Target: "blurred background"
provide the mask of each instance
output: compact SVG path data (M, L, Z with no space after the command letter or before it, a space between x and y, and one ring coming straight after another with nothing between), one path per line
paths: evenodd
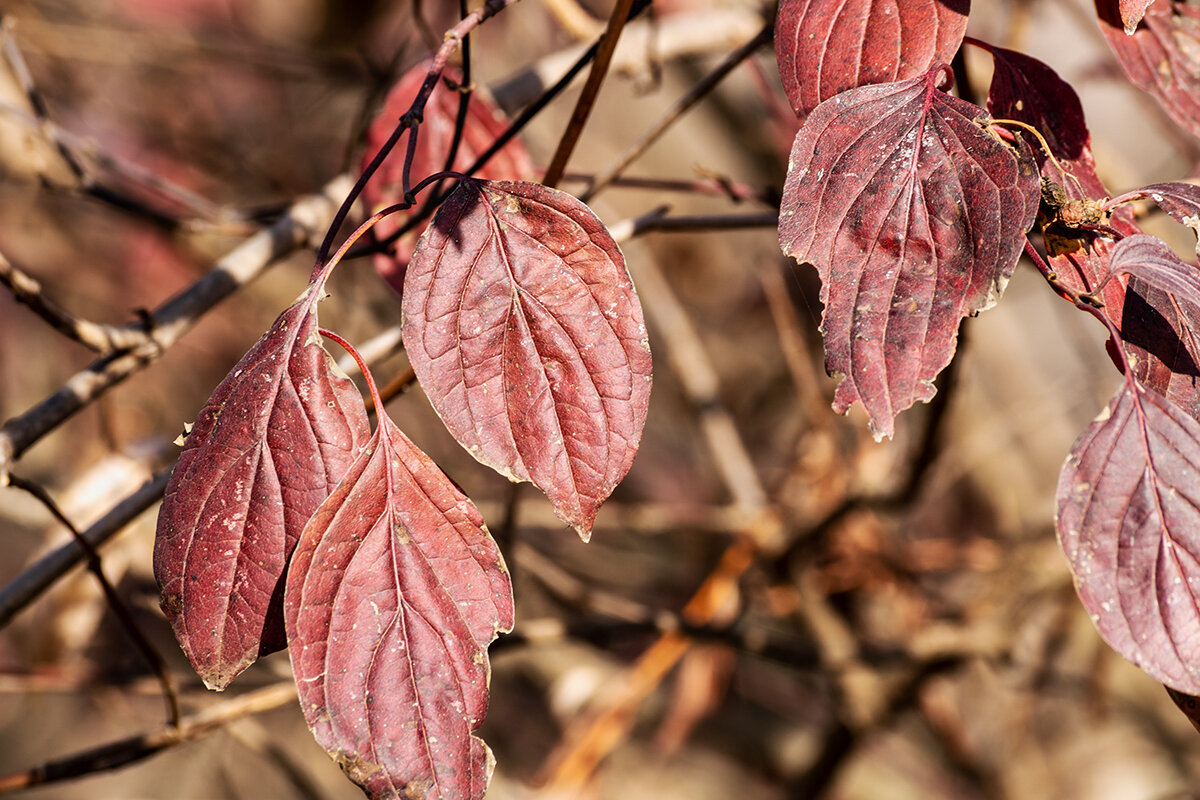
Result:
M773 224L749 224L774 209L793 133L769 46L744 63L629 168L628 176L700 183L705 192L611 185L590 203L610 227L669 204L671 215L746 217L747 228L646 233L622 245L646 310L657 370L648 423L634 467L601 513L590 545L560 524L536 490L515 490L455 445L416 387L389 403L390 416L477 501L515 578L518 628L492 646L491 713L480 732L498 758L489 798L977 798L1158 800L1192 797L1200 781L1200 738L1157 683L1108 650L1078 604L1051 525L1056 477L1066 453L1118 384L1097 323L1057 299L1024 261L998 307L964 323L957 357L933 403L901 414L894 441L875 444L858 409L835 417L821 360L816 272L780 255ZM8 57L0 59L0 253L64 309L95 322L124 325L184 290L254 231L343 173L358 174L364 132L390 86L457 20L457 5L443 0L103 0L96 2L1 0ZM52 431L19 459L13 473L45 487L79 529L91 524L175 458L174 440L227 371L304 287L314 252L304 247L205 315L173 348ZM77 568L0 628L0 777L163 726L161 689L87 573ZM1120 74L1085 0L995 0L972 9L969 35L1042 58L1080 91L1101 175L1113 192L1193 175L1200 150ZM297 706L288 698L134 765L16 793L30 798L352 798L362 796L312 740ZM597 174L730 52L756 35L773 10L750 0L659 0L629 27L568 172ZM533 100L601 30L612 5L598 0L521 0L472 36L473 81L511 115ZM153 508L104 545L103 569L177 679L184 714L195 714L289 679L286 653L264 658L221 696L203 690L160 614L151 567ZM95 358L0 290L0 421L14 418L56 391ZM388 335L400 320L398 297L365 256L344 263L331 282L321 321L357 344ZM0 586L70 536L29 494L0 489ZM547 165L578 95L578 81L520 134L534 166ZM405 371L404 353L384 345L372 364L381 385ZM970 52L964 96L986 95L989 59ZM1144 224L1188 254L1188 232L1151 218ZM704 584L703 613L681 611Z

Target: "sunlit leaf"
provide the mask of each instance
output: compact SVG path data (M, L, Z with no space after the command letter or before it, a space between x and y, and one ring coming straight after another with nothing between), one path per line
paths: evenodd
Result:
M549 496L559 517L587 538L599 507L628 470L639 444L647 411L651 379L651 359L641 307L617 245L593 212L570 195L537 184L464 180L441 207L418 245L405 282L402 332L411 363L428 397L450 432L478 460L514 480L530 481Z
M512 588L500 554L473 505L385 415L373 438L304 530L288 574L285 606L290 653L305 717L316 738L343 770L373 798L421 797L429 800L483 797L493 763L487 747L471 734L486 714L489 669L486 648L499 631L511 630L513 618Z
M221 383L200 412L168 484L159 515L154 560L163 610L198 674L210 688L221 689L259 656L285 647L282 609L283 575L301 529L340 478L370 434L362 398L350 381L337 375L317 333L316 304L322 290L314 285L282 315Z
M779 4L775 32L776 55L782 83L797 116L804 119L818 104L848 89L920 76L937 64L949 62L963 41L970 0L850 0L834 3L817 0L784 0Z
M1134 389L1125 381L1103 413L1076 442L1059 478L1057 526L1060 542L1074 573L1077 591L1104 639L1116 650L1167 686L1193 695L1200 692L1200 450L1200 423L1152 390Z
M1164 0L1144 6L1144 16L1131 35L1126 32L1125 3L1118 0L1095 0L1102 32L1130 81L1154 97L1175 123L1192 134L1200 136L1200 7L1181 0Z
M822 104L808 117L793 146L780 215L780 242L785 253L816 266L821 276L826 367L834 377L844 377L835 394L834 409L842 413L857 399L866 407L876 436L891 436L897 413L934 395L932 381L953 356L958 326L962 318L994 304L1014 268L1038 205L1038 179L1032 163L978 124L985 111L937 89L941 69L919 78L850 90Z
M1155 0L1119 0L1119 11L1124 30L1127 35L1132 35L1145 14L1147 7Z

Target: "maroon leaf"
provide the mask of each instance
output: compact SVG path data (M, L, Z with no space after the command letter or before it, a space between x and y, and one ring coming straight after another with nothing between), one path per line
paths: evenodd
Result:
M1057 527L1061 545L1072 567L1078 593L1105 640L1117 651L1169 687L1191 694L1200 693L1200 608L1197 604L1200 572L1200 423L1155 392L1124 383L1104 412L1076 442L1059 478Z
M1142 19L1148 6L1154 1L1152 0L1119 0L1119 7L1120 17L1123 24L1124 30L1127 35L1132 35L1135 31L1139 23Z
M849 0L833 3L816 0L784 0L779 5L775 33L777 61L783 85L797 116L804 119L818 104L846 90L870 84L890 82L922 75L934 65L949 62L963 41L970 0Z
M1195 135L1200 135L1200 8L1179 0L1165 0L1144 6L1144 16L1132 35L1128 35L1123 11L1126 3L1115 0L1095 0L1102 32L1131 82L1154 97L1177 125Z
M285 647L282 607L283 579L288 559L307 520L336 484L369 435L364 403L351 381L336 375L317 333L316 305L323 288L311 285L225 378L201 410L169 482L159 515L154 555L154 571L161 588L161 605L182 647L206 685L221 690L259 656Z
M1154 288L1165 291L1190 304L1200 307L1200 275L1196 267L1183 262L1170 247L1158 238L1145 234L1137 234L1121 239L1114 249L1109 267L1113 274L1126 274L1135 276Z
M599 506L627 472L638 447L648 405L651 380L651 358L642 312L619 248L591 210L570 195L536 184L463 180L443 205L417 246L404 287L402 335L415 373L447 428L475 458L513 480L530 481L550 497L557 514L587 539Z
M915 402L932 398L934 378L952 357L959 320L994 303L1011 275L1037 208L1038 180L1031 164L975 122L985 111L936 89L940 68L920 78L852 90L822 104L812 113L797 136L791 156L780 215L780 242L785 253L816 266L822 279L823 321L827 371L844 379L835 392L834 409L843 413L856 399L864 402L876 437L891 436L895 415Z
M438 82L427 103L419 129L416 149L411 168L411 178L414 183L445 168L452 147L460 95L446 86L444 80ZM410 109L427 75L430 61L423 61L410 68L391 90L367 132L361 167L366 167L391 135L400 117ZM468 104L467 117L452 169L460 171L468 169L507 127L507 123L492 101L481 90L475 89ZM399 202L403 199L402 177L404 154L398 151L388 158L363 193L364 202L374 211ZM478 177L486 179L522 179L533 175L533 164L520 139L513 138L477 172ZM404 276L416 239L425 228L421 225L397 241L394 255L380 254L373 259L377 272L398 292L402 291ZM378 222L373 231L378 240L387 238L407 221L406 214L394 214ZM447 68L442 76L458 85L463 77L456 68Z
M1192 184L1179 182L1164 182L1143 187L1113 200L1112 204L1139 197L1148 197L1161 209L1174 219L1189 228L1199 238L1195 249L1200 256L1200 187Z
M1108 193L1096 172L1081 106L1072 88L1041 62L1014 52L976 42L993 54L995 66L988 102L989 110L997 117L1019 120L1040 130L1056 159L1051 161L1038 146L1032 147L1044 177L1056 183L1068 201L1079 202L1103 199ZM1106 315L1120 328L1137 381L1166 395L1178 406L1200 418L1200 371L1184 343L1194 341L1192 311L1178 306L1166 293L1136 278L1111 280L1100 293ZM1066 227L1044 217L1041 221L1049 263L1063 283L1082 293L1095 290L1109 274L1114 244L1109 237ZM1141 232L1127 206L1114 209L1108 225L1128 237ZM1162 193L1166 204L1176 195L1181 203L1183 191Z
M370 443L305 527L288 573L285 606L290 653L305 717L316 738L353 781L374 798L482 798L493 764L487 747L471 734L486 713L489 669L486 648L498 632L512 629L513 604L510 580L501 557L476 508L418 448L384 415Z

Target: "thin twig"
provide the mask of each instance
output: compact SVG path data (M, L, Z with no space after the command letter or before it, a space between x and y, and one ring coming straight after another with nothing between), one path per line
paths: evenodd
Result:
M167 709L169 724L178 726L180 722L180 713L177 689L164 659L147 638L136 623L129 609L104 574L99 554L41 485L10 474L9 479L10 486L20 489L37 499L71 534L75 542L84 553L87 567L96 578L111 610L160 683Z
M28 567L0 591L0 628L6 626L15 614L30 603L73 567L84 561L89 555L80 541L73 540L46 555ZM172 470L168 468L146 482L133 493L119 502L98 520L81 533L79 538L94 550L122 529L136 517L160 499Z
M651 128L646 131L617 158L613 163L598 174L579 199L585 203L606 187L692 108L697 103L706 96L739 65L761 47L773 39L774 21L767 23L755 37L732 52L713 70L691 87Z
M12 464L33 444L106 391L157 359L215 305L252 280L281 258L313 240L328 224L338 199L345 195L351 179L341 174L329 182L320 194L300 198L277 222L248 239L220 260L206 275L186 289L163 303L150 313L147 343L128 352L103 357L69 379L62 388L23 413L4 422L0 427L0 487L4 483Z
M634 5L634 0L617 0L581 94L544 177L543 184L549 187L555 187L561 179L567 164L593 108L601 86L606 76L622 31Z
M271 710L296 700L296 686L291 680L268 686L218 704L182 719L179 725L166 725L156 730L101 745L15 773L0 777L0 795L42 785L70 780L119 768L142 760L173 746L202 737L237 719Z

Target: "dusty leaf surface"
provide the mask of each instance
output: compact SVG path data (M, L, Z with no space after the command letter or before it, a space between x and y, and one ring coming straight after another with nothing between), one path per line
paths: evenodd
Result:
M1062 470L1057 493L1057 528L1060 542L1074 573L1077 591L1104 639L1117 651L1164 684L1191 695L1200 692L1200 534L1200 423L1153 390L1134 389L1125 381L1102 414L1076 442Z
M502 559L476 508L425 455L384 415L370 443L305 528L288 574L285 606L290 653L304 715L317 740L351 778L373 798L412 797L447 800L483 797L491 771L491 753L471 732L484 719L488 696L487 644L513 624L512 587Z
M932 381L953 356L958 326L963 317L991 306L998 298L1014 268L1038 205L1038 178L1031 161L976 123L986 112L937 89L942 70L934 70L923 77L851 90L823 103L809 117L795 139L783 195L779 227L781 249L801 263L812 263L821 273L826 370L840 381L833 408L842 413L856 400L864 404L877 437L891 436L897 413L934 395Z
M803 119L820 103L848 89L920 76L936 64L949 63L964 38L970 0L849 0L835 3L818 0L783 0L778 9L775 38L776 56L783 85L797 116Z
M651 359L642 310L619 248L594 213L572 196L537 184L464 180L438 211L419 244L405 280L402 335L417 377L448 430L476 459L514 480L530 481L549 496L558 515L586 539L600 505L627 472L637 450L648 407L651 379Z
M305 523L339 480L370 434L363 402L352 382L335 374L317 333L316 299L320 287L310 287L275 323L220 384L198 415L167 487L159 515L154 555L154 572L161 588L161 605L194 669L210 688L222 689L259 656L285 647L282 607L283 577L291 553Z

